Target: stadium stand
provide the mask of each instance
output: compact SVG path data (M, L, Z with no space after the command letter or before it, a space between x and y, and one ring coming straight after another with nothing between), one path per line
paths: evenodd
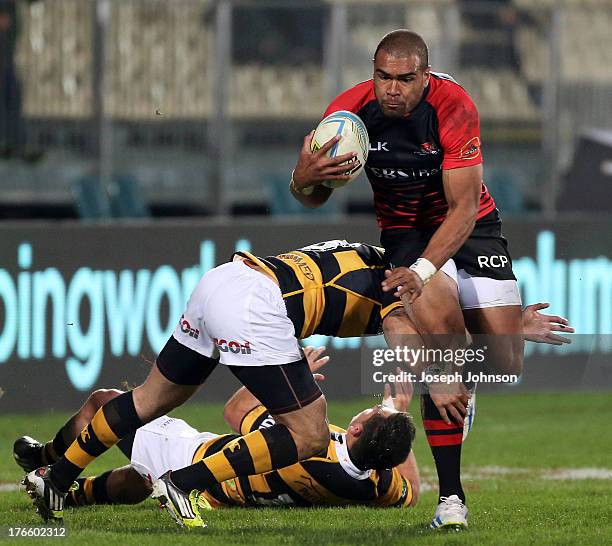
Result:
M278 208L266 206L271 186L292 163L300 137L318 120L323 106L338 90L370 76L370 56L382 34L400 25L418 29L430 43L433 68L451 73L467 88L479 106L485 140L496 152L486 156L490 169L508 173L527 203L543 188L542 177L525 166L539 157L547 133L556 132L561 166L569 165L575 137L582 129L612 125L612 72L606 69L612 59L612 2L608 0L568 0L471 2L462 0L409 1L381 0L352 0L288 4L263 16L267 4L235 4L233 17L242 24L231 28L234 42L247 44L242 48L234 46L220 77L214 73L218 66L215 3L205 0L177 0L172 5L158 0L99 3L109 9L96 12L96 3L77 0L59 0L55 2L20 2L22 26L17 57L24 86L24 110L33 139L50 152L40 166L26 167L13 160L0 162L5 191L0 200L0 209L26 198L64 211L71 206L73 183L99 170L102 153L114 172L133 180L153 214L177 210L198 214L214 212L218 191L213 182L218 179L227 209L267 211ZM263 55L261 51L279 52L279 43L264 43L254 52L264 28L274 34L274 25L286 26L298 14L310 23L281 37L288 55ZM554 73L558 100L554 114L546 110L545 96L550 94L550 43L558 44L559 71ZM329 40L331 10L343 9L345 31L339 40ZM519 145L526 165L508 170L502 156ZM370 199L367 184L356 184L350 198L364 203ZM321 47L299 48L311 26L317 30L309 39ZM215 80L224 79L224 105L219 106ZM214 115L221 106L226 113L222 135ZM503 8L512 12L510 19L499 16ZM258 128L265 129L265 136L253 138Z

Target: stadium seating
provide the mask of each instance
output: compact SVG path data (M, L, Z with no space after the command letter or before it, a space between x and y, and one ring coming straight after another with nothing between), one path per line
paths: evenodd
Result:
M112 218L111 202L108 195L104 188L95 177L88 176L79 179L74 182L73 189L78 216L83 220L103 220Z
M325 52L320 60L310 58L294 64L263 57L258 62L229 58L225 74L216 75L215 3L205 0L130 0L98 4L110 11L97 13L107 28L103 51L96 49L96 3L77 0L20 3L21 25L18 61L23 82L24 110L33 139L50 149L42 165L28 169L14 161L0 165L7 203L15 196L71 204L70 182L93 170L98 159L101 127L106 132L105 144L112 157L113 169L139 181L138 189L147 203L208 202L214 191L207 182L219 172L215 129L207 125L216 111L214 82L220 77L225 85L226 141L230 142L232 157L239 156L241 165L222 166L225 198L233 203L259 203L270 190L268 181L291 168L299 140L293 136L273 150L253 140L242 142L242 126L256 127L263 122L277 137L286 125L312 125L335 92L371 76L370 56L382 34L400 26L415 28L428 40L433 68L453 74L477 102L488 143L498 138L502 146L518 138L521 145L530 146L530 158L541 151L540 135L556 130L561 167L570 163L574 138L582 128L609 126L612 122L612 32L612 0L513 0L503 5L517 10L514 23L483 24L487 11L494 16L500 4L459 0L332 0L318 5L323 22L335 21L328 10L344 9L343 35L335 40L318 40ZM553 16L557 17L559 36L556 113L547 112L545 97L550 97L550 48ZM542 180L525 170L514 182L521 188L536 186ZM350 194L367 201L371 197L366 184L354 186ZM188 132L198 134L197 146L183 146ZM504 151L486 157L498 168ZM327 56L331 42L341 48ZM97 82L103 86L99 94L92 91ZM286 4L287 17L291 17L292 5ZM169 131L178 138L166 138Z

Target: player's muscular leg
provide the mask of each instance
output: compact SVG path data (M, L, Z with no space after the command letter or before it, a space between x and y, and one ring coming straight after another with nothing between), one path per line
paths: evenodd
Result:
M299 459L304 459L317 455L326 450L329 442L329 430L327 425L326 408L326 401L324 396L320 396L317 400L298 410L273 416L277 423L283 424L289 429L297 448Z
M133 390L133 394L134 406L139 417L142 422L148 422L169 412L184 403L198 389L199 385L179 385L168 380L159 370L157 366L154 366L144 383Z
M484 335L486 336L476 336L475 340L481 345L487 345L485 365L488 371L500 373L520 375L522 373L524 348L522 308L518 305L463 310L467 326L471 333Z
M404 301L406 309L410 318L423 338L427 346L434 346L445 345L444 349L450 346L462 347L466 345L465 325L459 302L456 283L444 273L438 272L425 287L420 297L413 304L408 304ZM404 300L408 300L408 296L404 296ZM446 335L443 337L436 337L442 334Z
M414 335L415 342L421 345L422 341L418 332L414 324L409 317L405 309L401 308L397 308L390 312L383 321L383 331L387 345L391 348L405 344L407 339L411 339Z

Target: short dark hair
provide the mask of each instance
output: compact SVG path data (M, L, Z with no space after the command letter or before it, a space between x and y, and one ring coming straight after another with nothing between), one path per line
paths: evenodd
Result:
M395 57L407 57L411 55L416 55L420 61L420 68L423 69L429 67L428 53L428 49L426 44L422 37L416 33L406 29L399 29L390 32L384 36L377 46L374 56L374 60L381 49Z
M399 412L386 417L381 414L373 415L363 425L363 431L350 449L350 458L355 465L362 470L373 469L377 470L390 469L402 463L409 454L415 435L415 427L409 415L403 412Z

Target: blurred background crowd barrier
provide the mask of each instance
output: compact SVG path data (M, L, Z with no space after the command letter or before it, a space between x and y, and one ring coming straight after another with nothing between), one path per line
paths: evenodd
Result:
M612 0L501 0L478 2L463 0L326 0L257 1L225 0L0 0L0 218L74 218L95 219L160 216L261 214L305 214L285 190L304 135L316 124L329 101L340 91L371 76L371 56L380 38L393 28L406 27L421 33L429 44L433 70L452 74L472 95L481 113L486 181L505 214L542 214L550 220L560 211L609 211L612 207ZM371 192L365 178L340 193L319 215L341 215L371 212Z

